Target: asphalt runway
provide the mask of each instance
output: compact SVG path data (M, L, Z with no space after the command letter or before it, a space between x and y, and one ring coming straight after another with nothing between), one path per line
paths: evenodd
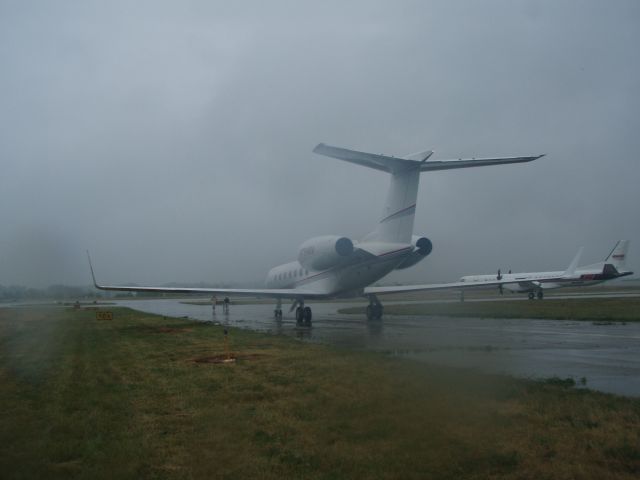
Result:
M339 308L357 305L363 306L365 302L343 303L313 303L313 325L309 327L297 327L293 316L283 304L285 318L277 322L273 317L273 304L232 305L229 314L222 314L222 306L218 306L214 315L210 305L190 305L174 299L143 300L118 301L119 305L162 315L187 318L278 334L290 335L303 341L318 342L356 349L372 349L431 363L466 367L492 373L501 373L529 378L570 377L589 388L629 396L640 396L640 323L598 325L587 321L458 318L431 316L400 316L386 315L382 322L367 322L363 315L345 315L336 313Z

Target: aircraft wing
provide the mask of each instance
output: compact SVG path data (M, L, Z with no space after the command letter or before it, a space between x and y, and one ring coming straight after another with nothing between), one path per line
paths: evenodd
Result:
M224 288L202 288L180 287L162 287L115 285L101 285L97 283L90 258L89 263L94 286L98 289L109 291L140 292L170 293L209 294L262 297L288 299L294 299L299 297L310 298L324 298L328 296L322 293L301 289L246 289Z
M101 290L115 291L136 292L178 293L191 293L243 296L294 299L298 297L311 298L326 298L325 294L298 289L245 289L223 288L208 288L156 287L134 286L111 286L94 284L95 287Z
M366 287L364 290L364 295L374 294L379 295L423 291L448 290L462 290L503 285L507 284L520 283L513 280L496 280L494 281L480 281L474 282L468 281L437 284L412 285L400 286L376 287ZM545 281L557 281L562 279L562 277L554 276L550 277L537 278L536 282Z

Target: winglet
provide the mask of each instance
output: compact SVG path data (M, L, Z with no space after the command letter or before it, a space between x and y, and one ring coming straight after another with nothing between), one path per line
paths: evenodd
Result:
M574 274L583 251L584 247L580 247L576 255L565 272L564 271L564 276L571 276Z
M96 281L94 272L89 252L88 250L86 251L87 255L89 264L92 277L93 283L96 288L100 288Z

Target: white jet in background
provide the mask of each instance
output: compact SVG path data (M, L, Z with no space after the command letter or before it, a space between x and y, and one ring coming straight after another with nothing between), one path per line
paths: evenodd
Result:
M313 151L317 153L381 171L390 174L390 185L382 217L373 231L357 242L345 236L329 235L312 238L304 242L299 248L297 260L272 268L267 275L265 289L178 288L98 285L91 267L94 285L101 290L144 292L192 293L270 297L277 299L275 314L278 319L282 316L281 299L289 299L293 301L290 311L295 309L296 322L310 324L312 316L311 308L304 305L307 300L365 296L370 300L366 310L368 319L380 319L384 311L376 295L412 291L460 288L460 283L433 285L417 285L401 287L369 287L394 270L409 268L422 260L432 251L432 244L428 237L413 235L413 229L420 174L424 172L504 164L528 162L538 159L544 155L519 157L471 159L444 161L428 161L433 152L425 151L402 158L361 152L320 144ZM479 282L484 287L493 282ZM495 285L503 283L499 280L493 280Z
M626 256L629 244L629 240L619 240L608 256L601 262L581 267L577 267L582 251L581 247L566 271L546 272L511 273L502 274L499 269L497 275L472 275L464 276L460 279L460 283L468 283L475 287L481 282L488 282L492 284L497 280L503 282L497 285L501 294L504 289L514 292L527 293L530 300L537 295L537 299L543 299L544 290L557 288L590 286L632 274L633 272L626 270Z

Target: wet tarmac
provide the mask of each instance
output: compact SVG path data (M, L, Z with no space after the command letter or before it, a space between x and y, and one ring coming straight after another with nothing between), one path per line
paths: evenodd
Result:
M386 315L382 322L367 322L363 315L346 315L337 313L337 309L364 303L313 303L313 323L311 327L297 327L293 315L284 308L285 318L277 322L273 317L273 304L232 305L229 314L223 314L221 305L213 315L211 305L189 305L177 300L147 300L118 301L119 305L162 315L208 321L277 334L289 335L305 341L325 343L348 348L376 350L432 363L466 367L493 373L503 373L527 378L572 377L579 386L629 396L640 396L640 323L596 324L592 322L551 320L457 318L430 316L400 316Z

